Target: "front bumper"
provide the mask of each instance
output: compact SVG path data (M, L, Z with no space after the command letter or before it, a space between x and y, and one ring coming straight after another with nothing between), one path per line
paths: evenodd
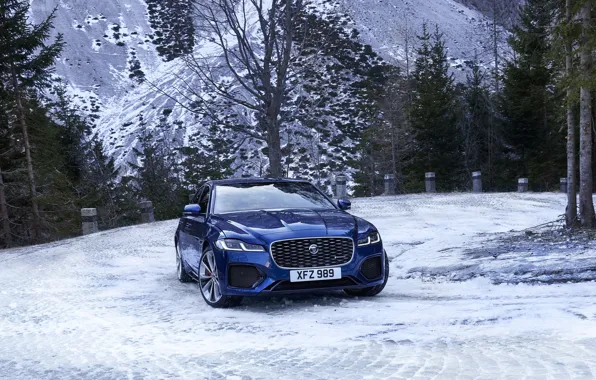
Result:
M223 294L229 296L249 296L272 295L309 292L326 290L360 289L380 285L384 282L385 264L383 246L379 244L356 248L352 260L347 264L340 266L342 273L342 279L305 282L290 282L290 271L295 269L286 269L278 267L274 262L269 252L247 252L219 251L222 262L220 268L226 268L224 273L219 274L223 277L221 282ZM370 280L362 272L364 261L375 257L380 259L382 267L380 277ZM241 273L249 273L252 277L258 270L258 275L255 279L254 284L249 285L252 281L239 281L234 277ZM242 288L231 284L242 284ZM299 269L314 269L312 268L295 268ZM242 272L240 268L248 269ZM249 269L256 267L256 271Z

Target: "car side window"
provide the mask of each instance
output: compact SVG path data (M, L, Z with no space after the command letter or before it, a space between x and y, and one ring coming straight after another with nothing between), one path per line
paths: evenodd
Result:
M193 198L191 203L195 204L199 204L200 199L202 194L203 194L204 188L205 187L201 187L195 194Z
M199 204L201 208L201 214L202 214L206 215L208 211L210 196L210 189L209 187L205 187L201 195L200 194Z

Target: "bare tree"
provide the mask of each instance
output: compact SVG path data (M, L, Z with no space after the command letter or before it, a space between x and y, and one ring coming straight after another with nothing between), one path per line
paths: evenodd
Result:
M580 182L579 207L581 226L588 228L593 228L595 224L595 213L593 201L593 182L592 159L593 142L592 139L592 97L591 90L589 86L592 74L592 50L590 46L590 35L592 28L591 12L592 4L592 0L585 0L580 12L579 16L582 26L582 30L580 44L580 65L581 75L580 102Z
M571 227L576 223L577 217L577 200L576 183L577 177L576 172L577 168L576 163L576 125L573 101L573 87L569 85L567 91L567 128L568 132L567 141L567 196L568 200L566 212L566 226ZM569 79L573 74L573 39L567 31L565 38L565 46L566 54L565 58L566 68L566 74ZM565 16L568 29L572 21L572 7L571 0L566 0L565 9Z
M303 0L273 0L268 4L262 0L193 0L194 11L200 23L205 26L209 47L197 50L207 53L197 53L186 57L187 66L206 88L231 107L242 107L254 116L255 125L235 125L236 131L266 142L268 147L269 165L269 175L280 178L283 174L280 129L282 118L281 111L288 99L288 83L295 52L294 39L300 14L304 9ZM213 116L218 116L210 99L195 91L199 104Z

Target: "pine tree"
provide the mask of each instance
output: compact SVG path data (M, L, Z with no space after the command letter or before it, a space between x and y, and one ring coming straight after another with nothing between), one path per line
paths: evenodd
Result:
M53 87L51 94L51 98L46 100L51 117L54 123L60 126L57 137L66 161L65 164L65 170L71 180L75 183L80 183L84 175L83 171L86 169L86 149L88 149L86 142L87 136L91 134L91 127L89 122L82 116L83 114L80 110L72 105L72 100L67 94L67 90L63 83L59 82Z
M551 45L549 33L553 18L552 3L541 0L528 0L522 11L520 24L514 30L510 43L515 53L515 58L507 63L504 70L503 91L499 108L503 119L503 135L505 143L505 153L508 157L505 167L508 169L512 184L516 177L528 176L537 189L547 190L551 186L557 184L564 167L564 137L558 133L557 116L559 112L554 91L554 62L550 59Z
M192 16L193 2L198 0L147 0L149 21L154 31L153 42L157 47L157 51L166 61L170 61L174 59L190 53L193 49L195 41L195 29Z
M0 5L0 29L4 32L0 33L0 79L5 84L4 91L13 97L15 108L14 112L20 128L20 136L19 140L25 153L29 198L32 214L31 232L33 240L39 240L41 236L42 221L39 206L35 171L31 144L27 122L27 110L26 106L28 99L36 94L36 89L46 86L55 60L59 55L63 46L62 38L60 34L52 44L46 45L52 30L53 13L44 21L37 25L30 25L27 18L29 10L29 2L20 0L1 0Z
M116 166L114 158L106 155L102 142L95 137L87 143L85 148L87 166L83 178L83 192L85 196L82 202L82 207L93 207L98 209L98 224L100 229L107 229L125 226L137 223L139 219L138 210L137 194L132 184L126 178L122 178L119 170Z
M414 94L410 110L410 118L415 139L415 152L409 170L414 173L422 180L425 172L436 172L438 188L442 190L452 190L462 186L462 168L461 136L457 127L454 79L449 70L444 39L437 26L436 30L432 35L425 24L422 31L422 35L418 37L421 44L417 51L416 67L413 73L415 84ZM419 187L421 182L413 183L413 187Z
M596 218L593 199L593 125L593 99L592 95L594 78L593 69L593 55L594 47L593 36L594 22L592 18L592 8L594 4L592 0L582 0L581 8L579 12L579 18L581 22L581 35L579 43L580 53L580 118L579 122L580 138L580 167L579 216L582 227L593 228L596 226Z
M294 174L313 179L322 185L329 185L328 179L331 175L346 171L346 166L355 165L360 168L363 163L349 159L359 155L363 161L369 160L367 145L374 139L379 128L387 128L382 119L381 101L385 87L395 70L373 51L372 47L361 43L358 31L350 28L351 20L345 15L325 12L309 7L307 12L301 14L294 43L302 48L301 55L297 58L294 70L299 74L292 77L291 86L300 89L289 96L297 96L297 101L288 104L283 110L286 117L284 129L292 144L288 144L284 150L288 169ZM357 181L373 174L369 172L357 174ZM297 153L293 148L300 146Z
M180 178L176 174L176 153L169 149L162 139L147 130L144 135L140 137L140 143L138 147L133 149L139 164L129 163L136 171L134 178L136 185L137 196L139 200L149 200L153 202L156 220L172 219L178 216L183 205L187 202L189 193L182 185Z
M576 226L578 221L577 204L578 171L577 160L577 133L578 96L579 92L576 79L577 71L575 63L577 57L575 47L580 33L574 12L574 0L566 0L564 1L555 1L553 5L556 15L556 21L553 34L552 55L560 65L559 76L557 83L558 90L565 95L565 128L567 132L566 146L567 156L567 191L566 224L569 229Z
M208 180L214 180L227 178L233 174L232 167L233 162L236 158L234 154L235 149L233 141L227 138L220 130L217 125L213 124L210 129L208 134L198 133L190 137L190 144L176 150L180 153L180 163L175 165L175 169L179 176L182 186L192 195L202 183Z
M0 217L2 224L2 232L0 241L2 241L7 248L13 245L13 234L10 219L7 196L8 190L5 178L6 170L12 167L16 163L9 158L13 152L13 145L11 140L12 134L12 118L10 112L12 108L9 97L3 84L0 80Z
M567 194L568 202L566 210L566 223L567 227L572 227L576 224L577 218L577 161L576 146L577 142L576 133L577 128L576 123L574 98L573 93L573 87L567 82L566 96L567 118ZM565 16L564 23L566 30L563 34L565 49L565 72L568 82L574 74L573 59L573 48L574 40L570 30L572 27L572 0L565 0Z
M486 79L486 73L481 68L478 61L476 59L472 64L471 71L467 76L467 81L463 91L463 113L460 117L464 144L465 164L466 172L480 171L483 173L486 184L492 183L492 176L493 170L492 166L491 153L493 137L491 127L493 115L490 91Z

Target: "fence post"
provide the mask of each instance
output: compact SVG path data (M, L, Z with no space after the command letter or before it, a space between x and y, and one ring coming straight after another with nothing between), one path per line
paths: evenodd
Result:
M528 192L529 188L529 179L527 178L520 178L518 181L518 191L519 193L523 193Z
M473 187L473 192L476 193L482 193L483 191L482 178L482 174L479 170L478 172L474 172L472 173Z
M98 232L98 224L97 209L95 208L81 208L82 232L83 235L87 235L92 234Z
M426 192L429 193L436 193L436 174L433 172L429 172L425 173L425 182Z
M347 177L344 175L338 175L335 177L336 187L336 198L339 199L347 199Z
M141 223L151 223L155 222L153 205L151 201L143 201L139 203L139 206L141 210Z
M392 174L387 174L384 176L384 180L385 190L384 195L395 195L395 176Z
M565 195L568 191L568 183L567 178L561 178L560 181L560 189L561 193L565 193Z

